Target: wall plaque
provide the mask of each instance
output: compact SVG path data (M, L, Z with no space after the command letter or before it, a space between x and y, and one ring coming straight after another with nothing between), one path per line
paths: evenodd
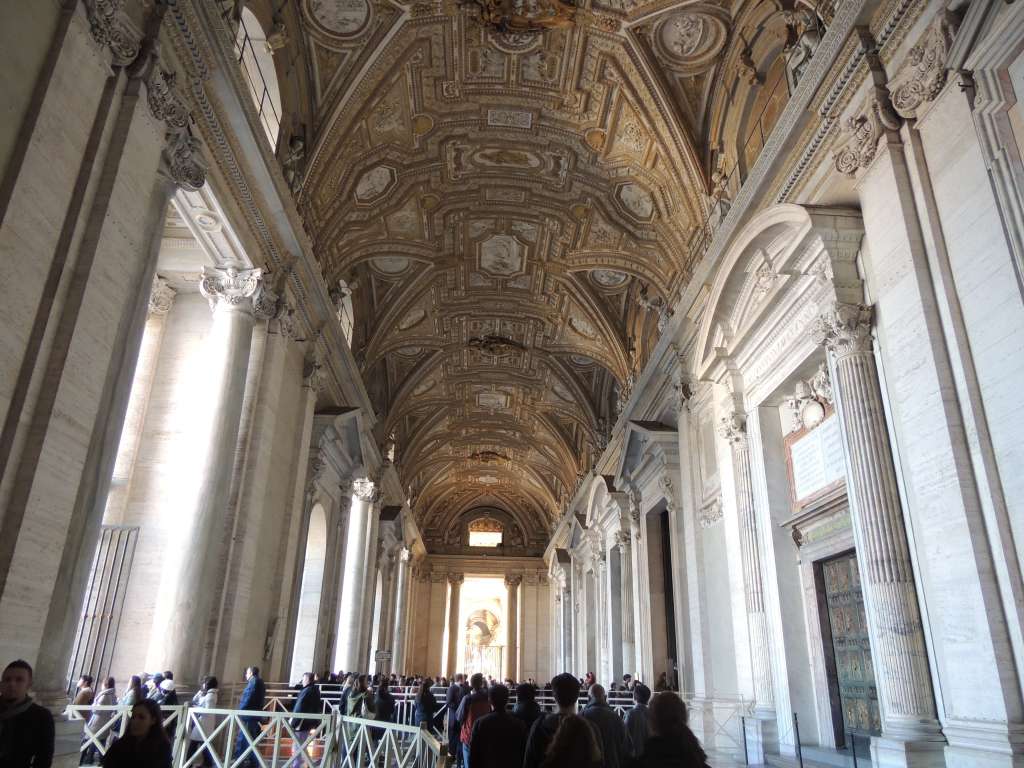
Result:
M836 416L833 412L811 431L803 430L792 435L786 441L787 446L791 496L796 508L802 507L815 497L845 480L845 464L840 427Z

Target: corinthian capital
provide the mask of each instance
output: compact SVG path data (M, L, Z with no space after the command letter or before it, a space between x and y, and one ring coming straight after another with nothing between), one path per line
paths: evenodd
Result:
M836 302L833 306L821 315L812 326L811 332L814 342L824 346L838 357L859 353L867 353L871 351L872 339L871 335L873 312L870 306Z
M746 442L747 436L746 432L745 415L738 412L734 412L726 416L722 417L719 423L718 428L719 435L729 443L734 446L742 447Z
M521 585L524 577L520 574L509 574L505 576L504 582L507 588L515 588Z
M465 578L464 573L460 573L448 572L447 577L448 583L454 587L459 586L464 582Z
M151 315L166 315L171 309L176 292L168 283L166 280L156 275L154 275L149 301L148 310Z
M364 502L370 503L376 500L378 495L378 489L375 483L371 480L367 478L360 478L352 481L351 487L353 496L358 499Z
M238 270L233 267L219 268L204 267L202 278L199 284L201 294L208 299L211 309L225 308L242 310L252 312L254 303L261 290L262 270L258 268Z

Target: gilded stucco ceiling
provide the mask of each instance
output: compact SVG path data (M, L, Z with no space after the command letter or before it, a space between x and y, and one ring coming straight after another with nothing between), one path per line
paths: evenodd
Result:
M329 286L342 280L351 288L356 320L353 349L387 436L395 440L398 470L411 492L425 539L439 543L458 517L477 506L506 510L533 543L543 543L561 503L600 450L620 398L638 374L657 339L659 321L690 273L690 241L705 217L707 180L695 145L713 66L728 37L728 14L715 4L611 2L559 7L568 17L544 31L494 29L474 3L370 3L365 0L304 0L302 11L317 100L316 123L300 202ZM548 5L520 6L520 17L543 16Z

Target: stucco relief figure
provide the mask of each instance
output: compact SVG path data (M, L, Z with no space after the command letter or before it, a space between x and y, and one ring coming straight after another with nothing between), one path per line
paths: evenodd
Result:
M693 55L700 46L704 27L701 17L693 14L686 14L673 20L670 27L666 32L666 41L671 49L679 56L684 57Z
M503 32L518 30L540 30L554 28L570 28L573 24L576 8L571 4L557 0L475 0L481 9L481 20Z
M786 72L788 85L791 92L796 88L817 48L821 41L821 31L818 19L809 10L786 12L785 17L787 26L791 31L791 35L795 38L795 42L790 46L786 55Z
M481 244L480 266L483 270L493 275L502 276L509 276L521 270L523 266L523 246L510 235L497 234L489 238Z
M366 24L370 13L370 7L367 0L309 0L309 11L314 19L328 31L344 35L356 33Z
M381 196L394 184L396 173L393 168L386 166L378 166L366 172L357 183L355 191L355 196L358 201L363 202L373 200Z
M642 187L634 183L627 183L618 188L618 197L624 208L635 217L642 220L650 219L654 212L654 202L649 192Z

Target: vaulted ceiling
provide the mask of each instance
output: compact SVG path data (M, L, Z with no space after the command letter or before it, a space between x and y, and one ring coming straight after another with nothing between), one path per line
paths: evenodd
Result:
M730 36L730 15L724 4L601 2L574 7L553 2L371 2L367 0L302 0L302 25L316 107L300 203L328 284L350 288L357 323L352 346L406 484L428 546L476 506L502 509L518 522L530 543L542 545L565 499L601 450L617 409L657 340L660 322L691 271L691 242L707 214L707 161L699 138L706 130L714 76ZM503 29L492 22L514 8Z

